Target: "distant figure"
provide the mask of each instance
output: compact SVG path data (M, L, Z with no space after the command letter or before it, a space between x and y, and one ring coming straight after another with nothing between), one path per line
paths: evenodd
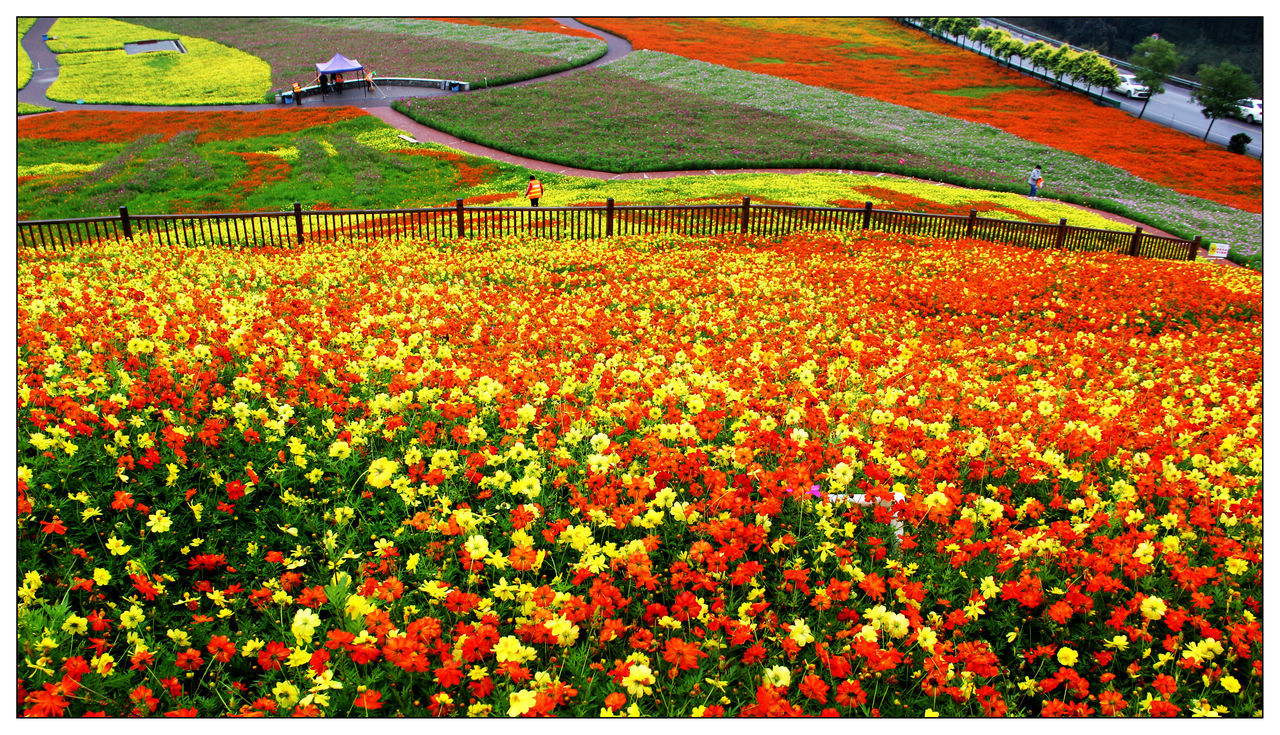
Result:
M526 197L530 199L530 206L535 207L539 206L538 202L543 192L543 188L541 183L534 175L530 175L526 193Z
M294 101L297 106L301 106L302 91L300 85L295 81L292 86L293 91L293 95Z
M328 78L325 73L321 73L319 77L319 82L320 90L322 95L326 95L329 91L329 87Z
M342 94L343 86L343 78L341 73L336 73L334 76L333 81L335 92L340 95Z
M1042 173L1040 164L1036 164L1029 176L1028 181L1030 188L1030 192L1029 196L1033 198L1037 195L1038 188L1043 185Z
M366 72L364 76L366 93L373 88L373 76L372 72Z

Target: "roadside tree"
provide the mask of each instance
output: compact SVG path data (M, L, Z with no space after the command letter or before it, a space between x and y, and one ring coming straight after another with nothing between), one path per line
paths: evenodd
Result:
M1166 91L1164 85L1178 66L1183 62L1184 58L1176 52L1174 44L1168 41L1151 35L1134 46L1130 61L1134 68L1134 74L1139 81L1149 88L1150 92L1145 100L1138 116L1141 119L1151 98Z
M1217 119L1239 113L1238 100L1257 96L1257 86L1253 79L1239 67L1225 60L1218 66L1201 65L1197 74L1201 87L1192 91L1192 99L1202 106L1202 114L1211 121L1202 139L1206 140L1209 133Z

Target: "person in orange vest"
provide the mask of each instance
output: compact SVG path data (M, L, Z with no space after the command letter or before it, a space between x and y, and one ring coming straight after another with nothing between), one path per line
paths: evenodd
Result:
M543 192L543 188L541 183L534 175L530 175L528 185L525 196L530 199L530 206L535 207L539 206L538 202L541 197Z
M341 73L334 74L333 80L334 90L337 94L341 95L343 87L343 78Z
M293 90L293 94L294 100L296 105L301 106L301 89L300 85L295 81L292 86Z

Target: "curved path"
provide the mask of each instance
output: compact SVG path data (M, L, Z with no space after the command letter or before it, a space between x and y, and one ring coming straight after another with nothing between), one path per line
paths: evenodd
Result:
M780 169L690 170L626 173L616 173L576 168L515 155L464 140L419 123L390 107L393 100L408 97L431 97L458 94L436 89L396 86L396 95L365 94L349 92L343 95L304 98L302 106L353 106L365 109L388 124L413 136L416 140L437 143L468 153L501 161L538 171L605 180L657 179L690 176L707 176L749 173L795 174L815 172L830 172L830 169ZM58 76L57 57L42 39L57 18L39 18L20 42L32 60L34 71L31 81L18 94L18 101L51 108L55 110L184 111L258 111L281 108L276 104L256 104L208 106L88 105L49 100L46 93ZM607 51L603 57L573 69L492 88L523 86L573 74L611 62L630 53L633 45L621 37L581 23L573 18L555 17L563 25L592 32L607 43ZM1140 226L1150 235L1172 236L1162 231L1118 215L1077 205L1068 205L1129 226ZM875 175L908 180L912 177L874 172L841 170L840 173ZM481 94L487 90L479 89L466 93Z

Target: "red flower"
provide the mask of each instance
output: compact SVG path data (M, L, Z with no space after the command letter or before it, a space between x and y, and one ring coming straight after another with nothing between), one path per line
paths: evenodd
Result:
M226 636L220 635L214 635L207 646L207 650L215 660L224 663L229 662L234 655L236 651L235 647Z
M799 690L804 696L821 704L825 704L827 700L827 693L830 686L815 674L808 674L801 681Z
M277 641L270 641L258 654L258 662L264 671L270 671L280 669L280 663L288 658L290 654L290 649L282 643Z
M24 700L31 705L23 712L24 716L37 717L61 717L69 703L61 695L60 685L45 683L43 690L30 692Z
M197 709L193 707L189 707L187 708L177 709L165 712L163 716L173 718L193 718L199 716Z
M191 648L177 655L176 665L180 668L185 670L194 671L204 664L202 655L198 650Z
M698 659L707 656L696 644L686 643L682 638L673 638L667 642L663 656L664 660L681 670L693 669L698 667Z
M353 702L353 706L369 710L379 709L383 707L381 700L381 693L376 690L370 689L361 693Z
M55 516L52 521L43 521L41 522L43 533L50 534L64 535L67 531L67 527L63 524L58 516Z

